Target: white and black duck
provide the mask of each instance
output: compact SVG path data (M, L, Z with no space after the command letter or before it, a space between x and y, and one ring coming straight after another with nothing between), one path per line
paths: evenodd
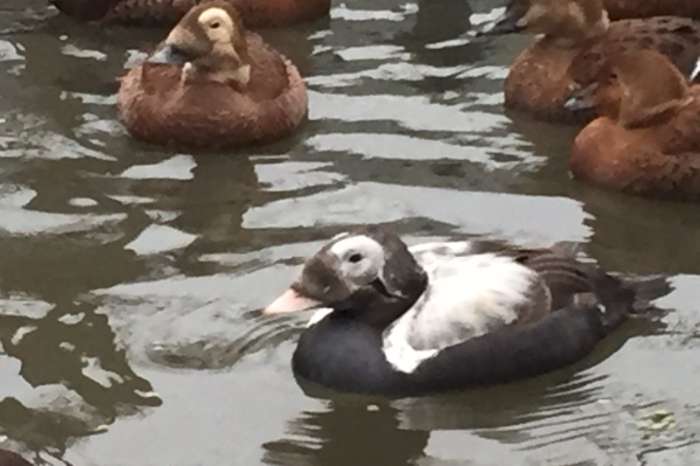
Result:
M313 317L300 339L292 360L295 376L340 391L397 395L415 395L511 381L540 374L568 365L584 357L631 313L648 307L648 301L669 292L667 280L627 281L609 275L595 265L578 261L570 251L551 249L519 249L500 242L472 241L422 244L408 248L397 235L380 227L369 227L336 236L305 263L300 278L264 311L267 315L325 307Z

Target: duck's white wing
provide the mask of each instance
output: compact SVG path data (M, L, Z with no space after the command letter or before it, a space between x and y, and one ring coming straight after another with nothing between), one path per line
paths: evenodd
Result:
M432 243L415 247L411 250L428 275L428 287L413 307L384 332L384 350L390 363L400 370L410 373L423 360L435 354L439 350L509 325L528 320L532 320L548 310L549 302L548 290L538 273L516 261L514 257L492 253L479 253L483 248L480 243L461 242L457 243Z

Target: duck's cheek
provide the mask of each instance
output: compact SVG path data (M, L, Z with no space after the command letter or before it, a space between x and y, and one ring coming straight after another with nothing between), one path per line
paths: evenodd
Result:
M323 304L319 301L302 295L294 289L290 288L281 295L263 310L263 314L268 315L288 313L297 312L319 307Z

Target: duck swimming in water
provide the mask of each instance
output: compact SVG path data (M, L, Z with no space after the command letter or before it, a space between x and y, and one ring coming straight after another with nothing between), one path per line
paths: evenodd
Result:
M664 54L684 73L690 74L694 67L700 48L700 21L671 16L616 21L610 22L601 0L511 0L503 17L491 27L483 30L481 34L501 34L524 31L543 35L516 58L510 69L504 88L505 107L529 113L540 119L557 122L588 122L597 115L595 108L587 112L571 112L564 105L574 89L586 87L602 79L601 70L608 57L630 50L651 49Z
M130 24L174 24L192 8L203 2L199 0L50 0L54 5L65 14L87 21L115 22ZM328 15L332 0L227 0L228 4L240 11L244 24L249 27L287 26Z
M602 109L603 115L584 128L575 139L570 164L571 171L575 177L610 189L654 197L681 199L700 199L700 85L690 85L687 78L664 56L654 51L637 50L612 57L607 66L610 80L581 90L573 96L568 105L577 108L594 105Z
M118 107L121 120L132 135L138 139L158 144L211 149L274 141L292 133L305 119L308 103L305 83L292 63L268 45L256 34L247 32L242 25L237 12L227 1L218 0L203 3L191 10L170 33L158 50L142 65L133 69L122 79L118 97Z
M422 244L408 248L396 234L380 227L368 227L336 236L305 263L298 281L262 312L273 314L323 307L302 334L293 356L293 369L297 377L339 391L393 395L417 395L511 381L557 369L581 359L633 312L643 309L648 301L670 291L662 278L636 283L615 278L593 265L579 262L569 253L555 249L526 250L491 241L466 241Z

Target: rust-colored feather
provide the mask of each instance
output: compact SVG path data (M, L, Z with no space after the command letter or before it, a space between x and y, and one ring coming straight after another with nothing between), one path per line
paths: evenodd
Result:
M133 24L174 24L194 6L201 3L201 0L53 0L57 7L65 13L83 20L97 20ZM240 11L244 22L249 27L286 26L326 16L330 10L331 0L226 0Z

